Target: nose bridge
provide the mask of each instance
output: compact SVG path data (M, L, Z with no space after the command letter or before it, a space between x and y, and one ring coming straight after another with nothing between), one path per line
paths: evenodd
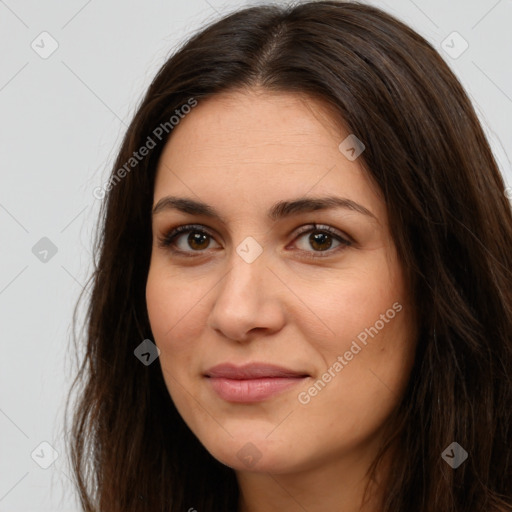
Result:
M237 250L233 252L230 263L230 269L224 280L220 283L221 289L222 300L230 301L234 299L243 299L247 305L253 302L257 302L262 299L262 296L265 292L265 275L269 273L266 264L266 258L261 254L254 259L250 258L246 259L245 256L250 254L251 248L247 249L247 244L243 243L238 246Z
M269 253L268 249L264 250L262 239L263 235L258 236L259 241L255 238L247 234L247 224L243 225L242 219L238 219L235 228L234 238L238 243L233 245L230 250L231 252L229 262L230 271L221 284L224 289L228 289L235 294L247 294L253 299L257 298L256 293L250 293L252 287L254 292L259 292L257 288L263 284L265 274L269 272L266 266L268 262Z
M243 242L232 255L230 262L230 269L218 285L214 303L210 315L210 326L232 339L241 340L245 339L249 331L256 328L274 331L282 324L283 318L279 303L273 295L275 288L270 281L272 276L267 267L267 256L262 252L254 259L245 257L252 247L248 245L249 251L240 251L248 248ZM248 240L247 244L252 244Z

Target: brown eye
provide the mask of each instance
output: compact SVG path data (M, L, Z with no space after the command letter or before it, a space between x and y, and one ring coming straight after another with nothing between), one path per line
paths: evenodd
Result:
M310 226L305 226L298 235L295 243L302 252L312 254L325 252L325 256L327 256L345 248L346 247L352 245L352 242L346 239L342 234L342 233L329 226L323 226L314 225Z
M202 250L208 248L210 242L210 238L207 234L200 232L190 232L187 238L187 240L189 247L195 250Z
M317 232L319 233L314 233L310 234L309 238L309 242L312 247L317 250L321 251L328 250L332 245L332 236L321 232Z
M166 235L160 239L160 247L167 248L177 253L188 253L188 255L194 255L191 253L204 251L208 249L221 247L220 246L211 234L200 228L188 225L180 226L172 230ZM216 244L216 247L211 246Z

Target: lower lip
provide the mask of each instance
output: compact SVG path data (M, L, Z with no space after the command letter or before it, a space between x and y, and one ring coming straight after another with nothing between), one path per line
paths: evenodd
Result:
M230 402L243 402L248 403L262 401L303 382L306 377L298 377L294 378L284 377L272 377L240 380L217 377L208 378L214 391L223 399Z

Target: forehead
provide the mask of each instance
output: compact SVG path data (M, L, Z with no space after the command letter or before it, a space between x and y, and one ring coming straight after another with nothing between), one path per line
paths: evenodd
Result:
M375 187L357 159L351 162L340 150L339 145L350 133L333 116L321 101L298 94L269 92L256 89L224 93L202 100L173 130L159 161L155 185L155 203L162 197L172 193L199 197L225 207L258 203L262 206L288 197L337 194L350 198L365 205L379 217L385 216L384 206Z

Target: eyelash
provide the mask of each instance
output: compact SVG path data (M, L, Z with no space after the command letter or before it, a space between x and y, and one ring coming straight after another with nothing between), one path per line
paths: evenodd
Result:
M308 255L306 257L315 259L330 256L343 250L347 247L352 245L352 240L349 240L340 235L338 231L331 227L326 225L309 224L301 227L296 235L294 241L301 236L306 234L315 232L327 234L331 236L341 244L333 249L328 249L324 251L312 251L298 250ZM192 232L202 234L214 239L212 234L199 225L182 225L170 230L168 233L158 238L159 243L159 247L169 250L174 253L183 255L187 257L193 257L202 256L205 251L183 251L176 248L176 241L181 235Z

